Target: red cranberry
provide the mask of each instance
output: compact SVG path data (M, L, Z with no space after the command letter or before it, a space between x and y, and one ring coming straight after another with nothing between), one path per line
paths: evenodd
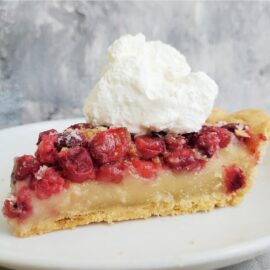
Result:
M214 133L218 136L219 140L220 140L219 145L220 148L224 148L227 147L231 140L231 132L226 129L221 127L211 126L204 126L201 131L201 133Z
M122 180L124 176L124 174L123 170L120 166L108 164L104 164L98 169L97 174L97 179L103 181L115 183L120 183Z
M88 152L85 148L77 146L73 148L65 148L60 152L58 156L60 165L63 170L63 175L67 178L73 182L77 182L80 183L86 181L84 180L94 179L95 177L95 171L92 160Z
M262 134L256 134L251 131L247 125L241 124L230 123L223 126L225 128L234 133L238 140L246 144L247 148L248 149L250 153L254 155L256 159L259 159L259 155L258 148L260 144L260 141L264 141L268 139ZM238 130L243 130L246 136L240 136L243 134L235 132Z
M73 130L71 131L66 131L62 133L59 134L57 140L55 144L58 151L60 151L63 147L67 147L69 148L77 146L82 146L86 147L87 146L87 142L84 134L80 132Z
M139 175L144 178L146 178L148 179L156 177L159 169L160 169L160 164L152 162L152 161L141 160L138 158L132 158L131 161L133 166L138 174Z
M44 131L40 133L39 134L39 139L38 137L37 145L41 142L43 135L57 135L57 131L55 129L52 129Z
M235 165L231 165L231 166L225 168L225 179L226 191L227 193L231 193L241 188L245 187L246 183L246 178L242 170Z
M22 187L19 191L16 199L12 200L7 199L4 204L3 210L3 214L8 217L11 218L15 218L24 219L30 216L33 210L31 203L31 191L30 189L26 187Z
M31 188L35 190L36 197L39 199L46 199L60 192L64 189L65 184L65 180L61 177L59 173L53 168L47 167L45 166L40 168L40 170L35 174L36 178L32 180L31 187Z
M192 132L190 133L186 133L182 135L185 139L186 137L187 143L188 145L193 148L196 144L197 139L199 134L197 133L199 132Z
M34 156L30 155L24 155L20 157L16 157L12 174L13 179L16 180L20 181L25 179L32 175L38 170L40 165L39 163Z
M192 150L192 149L186 147L186 148L179 149L175 151L166 153L164 156L164 160L168 167L169 167L176 172L186 171L199 170L204 166L205 162L206 161L196 158L195 154Z
M130 136L125 128L115 128L113 129L107 129L109 130L99 132L95 135L90 144L90 151L91 155L99 164L103 164L120 161L125 157L128 151L129 146L130 142Z
M259 140L263 141L267 141L267 137L263 134L259 133L261 134L258 134Z
M138 151L143 158L148 159L156 157L164 152L165 146L164 140L161 138L155 137L151 137L144 135L143 136L139 136L135 138L135 144Z
M247 134L248 132L249 137L245 137L240 140L243 142L244 142L249 152L258 160L260 157L259 147L261 142L267 140L267 138L262 134L256 134L248 130Z
M74 124L68 127L66 130L71 129L75 130L76 129L80 129L78 130L83 129L89 129L93 128L91 124L87 123L76 123L78 124Z
M42 137L35 154L37 158L41 164L52 165L56 162L57 153L57 149L55 147L55 143L58 135L56 134L43 134Z
M168 133L165 137L166 148L170 151L174 151L178 149L180 149L187 145L188 141L188 139L187 138L180 135Z
M211 133L204 133L200 134L197 140L197 148L204 154L208 157L210 158L211 157L215 154L219 147L220 141L220 140L217 134L215 133L209 132Z

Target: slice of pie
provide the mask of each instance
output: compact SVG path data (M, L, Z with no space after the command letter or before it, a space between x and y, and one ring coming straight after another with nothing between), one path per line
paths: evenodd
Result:
M208 211L216 207L223 207L239 203L252 184L254 176L254 170L260 159L270 136L270 117L260 110L245 110L232 114L228 114L220 110L214 110L207 122L198 133L177 134L162 132L153 132L143 135L129 133L126 128L93 127L88 124L76 124L59 133L55 130L40 132L35 155L26 155L16 158L12 175L11 194L4 203L3 212L16 235L20 237L34 235L96 222L106 222L111 223L116 221L147 218L153 216L163 216Z

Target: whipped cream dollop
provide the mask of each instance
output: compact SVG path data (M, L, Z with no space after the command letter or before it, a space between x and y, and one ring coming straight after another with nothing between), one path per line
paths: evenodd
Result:
M108 62L104 69L100 80L91 91L89 96L86 100L84 108L84 113L88 122L94 125L102 125L127 127L130 132L139 133L143 133L149 130L159 131L163 130L178 133L185 133L199 130L211 112L218 89L217 85L209 76L202 72L192 72L185 58L181 53L171 46L158 41L151 41L147 42L144 35L138 34L134 36L130 35L123 36L114 42L108 50Z

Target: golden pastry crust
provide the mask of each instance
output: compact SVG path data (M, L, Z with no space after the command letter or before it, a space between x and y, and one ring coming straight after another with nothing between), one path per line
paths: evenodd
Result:
M81 225L86 225L90 223L103 222L112 223L118 221L137 219L145 219L154 216L166 216L200 212L203 211L209 211L216 207L224 207L238 204L243 198L246 193L250 188L253 182L255 165L253 161L247 173L247 186L231 194L222 193L218 194L211 194L189 199L191 198L183 198L180 200L175 200L170 204L163 203L159 204L152 203L150 204L146 202L144 205L131 205L133 206L120 205L102 209L92 210L88 213L84 215L74 215L59 219L52 222L45 222L37 226L29 227L27 230L13 224L13 230L16 236L23 237L40 234L57 230L72 228ZM214 124L218 122L235 123L240 123L247 124L254 133L262 134L270 140L270 117L265 113L263 111L250 109L237 112L230 114L220 109L214 109L207 121L210 124ZM258 151L262 154L267 142L261 140Z
M235 205L241 202L246 191L251 187L246 187L246 189L239 192L228 195L222 194L211 194L207 196L202 196L198 198L188 199L182 199L179 201L174 201L170 204L164 203L160 204L152 203L151 204L126 206L119 205L104 209L92 211L84 215L75 215L51 222L45 222L23 231L20 227L14 229L14 234L19 237L25 237L42 234L58 230L67 229L72 229L78 226L85 225L92 223L96 223L105 222L109 224L120 221L124 221L138 219L146 219L152 216L173 216L185 214L190 214L198 212L207 212L217 208ZM249 180L248 183L252 183Z

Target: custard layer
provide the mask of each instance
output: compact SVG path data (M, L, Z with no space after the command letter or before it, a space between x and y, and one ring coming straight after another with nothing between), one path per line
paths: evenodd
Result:
M197 172L183 172L176 174L168 170L163 170L157 178L153 180L147 180L131 174L127 174L123 181L118 184L94 181L89 181L79 184L73 183L64 191L45 200L40 200L33 197L32 205L34 206L33 213L30 217L22 221L10 220L11 225L13 226L17 235L24 236L50 231L63 228L69 228L88 223L104 221L110 223L114 221L125 220L139 218L145 218L154 215L171 215L209 210L215 207L221 207L235 204L240 201L245 192L251 185L252 173L256 163L255 159L250 155L244 145L235 140L226 148L219 151L218 155L209 160L201 171ZM247 179L247 183L245 187L231 194L226 194L226 189L224 181L224 167L232 165L235 164L242 169Z

